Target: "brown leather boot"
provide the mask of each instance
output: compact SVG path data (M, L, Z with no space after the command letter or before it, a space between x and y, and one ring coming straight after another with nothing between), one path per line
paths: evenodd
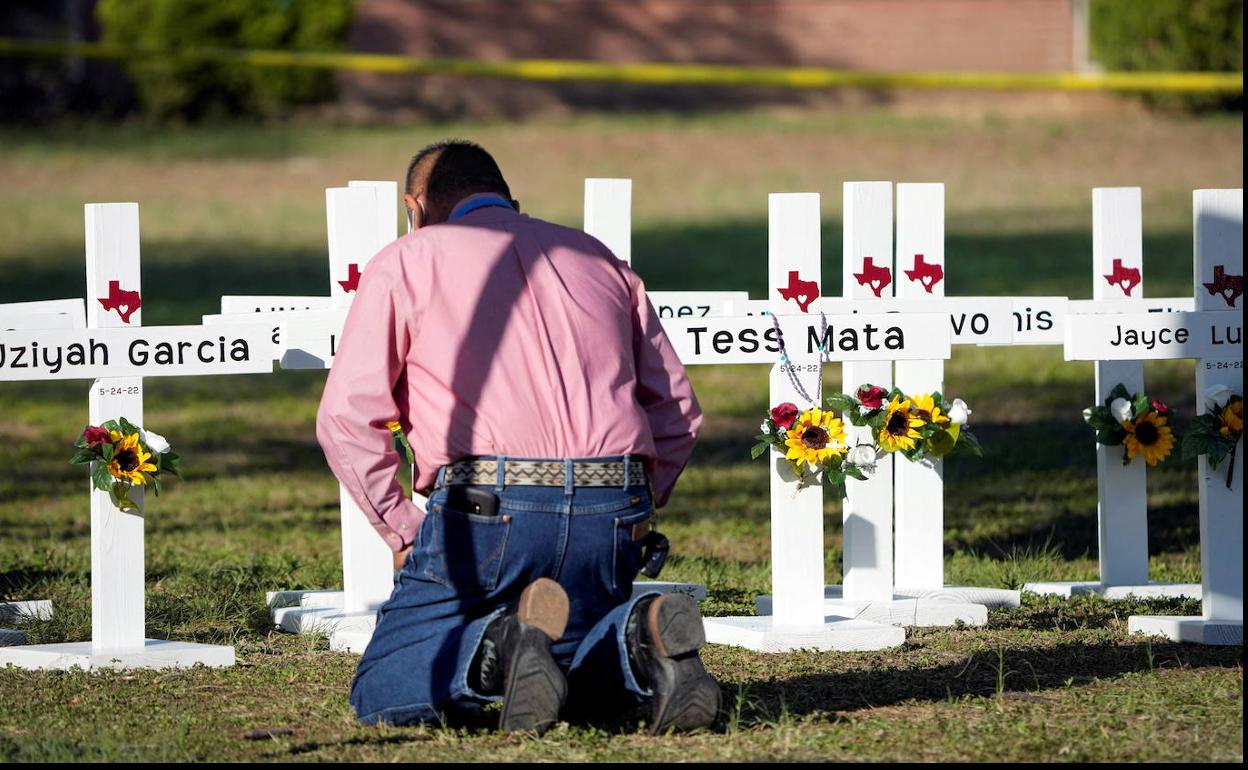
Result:
M558 583L548 578L541 578L528 584L512 608L487 626L475 669L482 692L503 694L503 707L499 725L501 731L544 732L556 722L567 693L566 679L550 653L551 643L562 637L568 621L569 601L565 591Z
M666 594L640 601L630 616L627 629L629 656L642 684L653 691L651 733L659 734L672 730L684 731L708 727L717 718L721 699L720 687L706 671L698 654L699 649L706 641L700 611L695 600L684 594Z

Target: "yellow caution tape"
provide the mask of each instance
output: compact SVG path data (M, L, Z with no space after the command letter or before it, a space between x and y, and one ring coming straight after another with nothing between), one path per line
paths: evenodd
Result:
M446 75L506 78L546 82L583 81L660 85L759 86L801 89L824 89L844 87L926 89L1025 90L1243 93L1243 72L1002 73L998 72L864 72L812 67L761 67L712 64L618 63L587 61L534 59L497 61L450 58L424 58L385 54L223 49L206 48L177 50L133 49L96 43L28 40L0 38L0 55L76 57L113 60L151 58L236 63L259 67L313 68L389 74Z

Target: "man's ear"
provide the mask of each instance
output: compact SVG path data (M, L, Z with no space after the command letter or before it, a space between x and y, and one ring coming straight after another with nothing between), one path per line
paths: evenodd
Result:
M404 202L408 214L409 232L415 231L425 225L425 210L421 201L416 197L408 193L404 195Z

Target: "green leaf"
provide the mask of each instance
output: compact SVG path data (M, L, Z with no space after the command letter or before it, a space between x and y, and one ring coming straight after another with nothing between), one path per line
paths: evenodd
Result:
M845 465L842 470L845 476L854 478L858 480L866 480L867 478L866 474L857 466L853 465Z
M79 448L69 460L69 464L84 464L89 463L98 459L97 453L93 449Z
M100 427L102 427L110 431L121 431L121 427L116 420L109 420L102 423Z
M110 443L105 443L100 445L101 456L104 462L108 462L113 459L115 452L115 446Z
M111 486L113 482L113 478L109 472L105 464L101 463L96 465L91 476L92 484L94 488L102 491L107 491Z
M1182 440L1180 444L1181 455L1184 460L1192 460L1201 455L1211 454L1213 446L1218 441L1213 436L1203 432L1189 432Z
M1134 414L1139 415L1144 413L1152 409L1150 398L1143 394L1136 394L1132 403Z
M139 431L138 427L129 421L124 416L120 418L119 423L123 432L127 435L138 433Z
M1131 401L1132 397L1125 387L1122 383L1117 383L1111 390L1109 395L1104 402L1107 407L1115 400L1120 398Z
M985 455L982 446L975 435L970 430L961 429L954 450L951 454L962 456L970 456L981 458Z
M158 475L147 473L143 474L147 479L155 494L158 497L162 491L163 486L161 480Z
M833 393L825 399L827 406L836 411L849 415L856 414L859 401L854 397L844 393Z
M928 449L932 456L938 458L943 457L953 451L957 443L957 438L951 434L951 432L942 430L930 438Z
M1108 408L1104 406L1093 406L1083 410L1083 420L1091 427L1098 430L1106 427L1118 425L1117 421L1113 418L1112 414Z
M770 444L766 442L759 442L752 447L750 452L751 456L751 459L757 459L765 453L769 449Z
M1104 428L1098 431L1096 435L1096 441L1101 444L1109 446L1114 446L1121 445L1124 441L1127 434L1125 430L1119 425L1115 424Z
M127 483L119 481L113 484L109 490L111 502L121 511L138 510L138 506L128 493L131 488Z
M183 479L180 466L181 460L180 456L173 452L169 452L162 455L160 465L163 472L168 472L180 479Z
M1235 443L1225 440L1220 437L1211 443L1207 456L1207 460L1211 468L1216 469L1228 456L1235 447Z
M414 452L405 434L401 431L393 431L392 434L394 438L395 448L398 453L402 455L405 460L409 465L415 463Z

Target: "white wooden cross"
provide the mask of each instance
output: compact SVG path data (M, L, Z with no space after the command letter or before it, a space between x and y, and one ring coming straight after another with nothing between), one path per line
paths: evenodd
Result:
M94 379L89 392L89 422L96 425L123 416L139 426L143 423L143 377L269 372L273 367L265 325L239 325L227 331L203 326L142 327L138 206L134 202L86 205L87 327L0 332L0 380ZM22 668L117 667L165 668L203 663L214 667L234 664L233 647L145 638L143 500L141 489L132 493L141 511L120 512L112 505L107 492L90 489L92 557L92 639L87 642L0 647L0 666L10 663Z
M271 325L272 355L289 369L325 369L332 360L332 349L324 355L314 355L298 349L288 355L282 330L287 322L298 328L333 326L327 340L331 348L368 261L397 237L398 228L398 183L391 181L350 181L346 187L326 188L326 207L329 271L329 293L325 296L239 296L222 298L222 314L204 317L205 323L228 324L248 321L258 313ZM332 646L336 632L349 632L365 625L370 635L375 611L389 596L394 585L391 553L346 489L339 484L339 506L343 569L343 590L273 591L267 597L276 626L295 633L323 632L330 634ZM415 494L418 505L424 500Z
M1142 459L1123 466L1121 447L1096 445L1099 581L1053 581L1026 584L1025 591L1065 596L1094 593L1111 598L1173 596L1200 597L1200 585L1151 583L1148 578L1148 551L1146 466ZM1140 187L1093 189L1093 302L1070 302L1067 311L1075 313L1157 312L1191 309L1191 300L1145 299L1141 198ZM1145 392L1143 360L1100 360L1095 362L1094 404L1102 404L1116 384L1122 383L1130 393Z
M1211 387L1221 385L1243 395L1243 252L1242 189L1194 191L1194 312L1109 314L1072 316L1068 325L1065 352L1068 360L1127 360L1196 358L1197 414L1207 411L1204 394ZM1163 635L1173 640L1209 644L1240 645L1243 641L1243 457L1242 438L1234 456L1214 470L1203 455L1198 461L1203 611L1200 617L1136 616L1129 618L1129 631ZM1234 483L1228 484L1228 469Z

